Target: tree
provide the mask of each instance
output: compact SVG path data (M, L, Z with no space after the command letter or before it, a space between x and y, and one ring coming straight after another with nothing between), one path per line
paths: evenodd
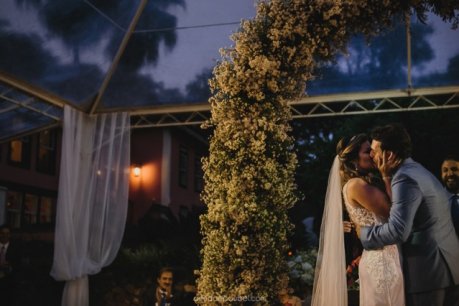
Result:
M92 1L69 0L65 1L41 0L16 0L18 9L27 9L32 8L37 12L40 34L57 39L62 43L62 47L51 50L43 47L44 43L38 36L23 35L23 39L32 47L15 49L28 51L29 59L25 61L14 52L12 63L19 62L20 67L25 62L35 62L40 65L30 65L28 69L35 70L41 69L40 74L46 83L41 85L52 90L64 98L72 100L81 106L92 101L95 92L100 85L109 66L104 61L109 63L114 57L126 32L137 7L135 3L129 0L111 1L96 0ZM184 99L178 89L166 90L163 85L151 79L149 75L138 73L144 64L156 65L159 55L159 47L163 43L169 51L175 47L177 18L167 10L174 6L185 6L184 0L155 0L147 3L137 25L136 30L131 37L103 98L103 103L115 106L126 103L126 99L131 100L133 105L145 105L156 99L160 104ZM69 49L73 54L73 63L63 65L59 58L50 60L44 65L40 62L53 57L51 52L66 53ZM100 50L99 58L96 64L85 62L82 51L95 50ZM10 35L7 28L0 25L0 31ZM42 56L30 56L36 50L40 50ZM159 99L163 94L166 98Z

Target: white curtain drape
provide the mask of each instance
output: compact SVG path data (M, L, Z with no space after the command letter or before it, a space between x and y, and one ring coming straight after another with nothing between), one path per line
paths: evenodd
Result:
M129 113L115 113L90 116L65 105L64 111L62 151L56 221L54 258L51 275L55 280L67 280L62 299L62 306L83 306L89 304L88 275L95 274L114 260L119 249L124 231L128 204L130 149Z

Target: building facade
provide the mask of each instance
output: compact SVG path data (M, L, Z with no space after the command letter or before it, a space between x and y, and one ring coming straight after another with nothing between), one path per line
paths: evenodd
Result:
M147 212L153 204L159 204L171 210L173 214L178 215L182 209L193 209L198 206L202 206L199 195L202 188L202 180L201 157L207 153L207 145L201 136L186 128L169 128L134 129L131 134L131 164L129 194L128 224L136 224ZM62 131L60 128L48 130L0 144L0 224L7 223L14 229L30 231L45 229L50 231L54 229L57 204L57 197L59 181L59 171ZM138 172L134 173L136 167Z
M159 204L169 208L177 217L181 210L192 210L201 206L200 195L203 185L203 175L201 163L201 158L207 154L208 145L204 139L199 135L186 128L158 128L154 129L135 129L131 136L131 168L129 206L129 222L135 224L150 209L153 204ZM136 175L134 171L135 166L141 171Z
M25 230L38 228L51 229L54 225L56 206L60 152L61 133L56 129L42 131L34 135L23 137L0 145L0 183L3 201L0 201L0 223L9 223L11 227Z

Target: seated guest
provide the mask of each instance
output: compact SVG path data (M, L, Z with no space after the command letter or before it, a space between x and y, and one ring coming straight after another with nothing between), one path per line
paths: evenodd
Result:
M157 280L157 284L151 288L146 291L144 298L144 306L173 306L175 305L173 296L172 292L173 278L173 269L165 267L161 269L158 275Z
M14 293L15 289L15 277L21 261L20 256L19 248L17 244L10 240L11 232L9 226L3 224L0 228L0 305L8 306L13 304Z

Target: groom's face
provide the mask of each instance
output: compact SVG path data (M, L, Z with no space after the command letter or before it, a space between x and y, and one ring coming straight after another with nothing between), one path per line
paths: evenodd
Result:
M371 147L370 155L376 165L380 164L380 161L382 161L383 155L383 153L381 147L381 143L380 141L372 140Z

